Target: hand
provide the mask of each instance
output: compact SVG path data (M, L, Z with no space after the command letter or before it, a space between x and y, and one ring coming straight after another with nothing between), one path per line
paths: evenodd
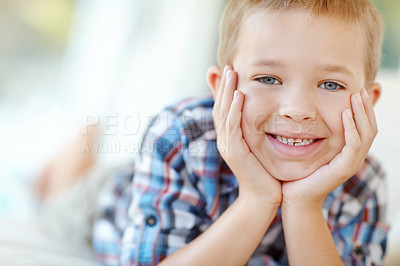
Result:
M246 142L243 138L242 130L241 126L242 112L245 96L241 91L236 90L237 84L237 73L230 67L226 67L216 96L213 111L213 117L215 126L217 133L217 147L222 157L228 165L235 175L239 183L239 197L248 197L264 203L270 203L278 207L280 206L282 197L281 186L281 182L272 177L261 164L255 156L250 150Z
M96 161L96 154L93 146L99 136L100 127L97 125L95 126L88 126L88 133L84 135L80 134L53 158L43 170L34 184L34 191L40 200L50 200L67 192L79 179L85 177L85 175L93 166ZM82 148L86 146L89 147L87 152L82 152Z
M339 154L338 153L329 164L325 165L318 169L311 175L303 179L290 182L285 182L282 186L283 200L283 204L295 205L308 208L313 206L317 207L321 207L326 196L331 192L350 178L361 168L369 149L377 133L377 126L372 104L364 88L359 95L358 93L351 96L351 105L354 113L354 117L350 109L346 110L342 113L342 118L344 129L345 141L345 145Z

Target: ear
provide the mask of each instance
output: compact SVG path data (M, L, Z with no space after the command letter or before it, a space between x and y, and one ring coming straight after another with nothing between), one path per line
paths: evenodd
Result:
M372 83L367 90L367 92L371 101L374 106L380 97L382 88L380 84L378 83Z
M216 66L210 66L207 72L207 82L212 92L214 98L214 100L216 96L219 88L222 77L223 71L220 67Z

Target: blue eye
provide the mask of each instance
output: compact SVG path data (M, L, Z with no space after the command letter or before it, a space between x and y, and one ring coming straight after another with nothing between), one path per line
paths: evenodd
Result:
M273 77L266 76L264 77L257 78L258 81L265 84L270 85L277 84L281 84L279 80Z
M343 86L338 84L334 82L325 82L320 85L319 86L319 87L329 91L335 91L344 89L344 87Z

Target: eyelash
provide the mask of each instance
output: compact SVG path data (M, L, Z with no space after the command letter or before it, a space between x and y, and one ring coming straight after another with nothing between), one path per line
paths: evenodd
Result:
M318 86L319 88L329 91L336 92L334 91L344 90L345 88L344 86L336 82L331 81L328 81L324 82ZM325 88L325 85L324 88L321 88L321 86L326 84L328 83L333 84L337 86L337 88L335 89L329 89Z
M255 78L255 80L261 83L268 85L280 85L282 84L277 78L269 76L261 76L263 77L259 77ZM266 79L273 79L274 81L274 83L268 83L264 81L262 81ZM279 83L276 83L277 82Z
M326 81L319 85L318 87L325 90L334 92L335 91L344 90L345 88L344 86L336 82L330 81ZM259 82L268 85L280 85L282 84L277 78L269 76L262 76L262 77L254 78ZM329 89L325 88L325 85L328 83L336 85L337 88L335 89ZM273 83L269 83L264 81L262 81L266 79L273 79L274 81ZM324 85L324 88L321 88L322 85ZM277 82L279 83L276 83Z

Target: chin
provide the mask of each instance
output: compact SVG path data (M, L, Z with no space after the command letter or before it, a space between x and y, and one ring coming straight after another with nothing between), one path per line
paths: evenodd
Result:
M279 169L274 169L270 171L270 174L276 179L282 181L294 181L302 179L307 177L313 173L316 169L306 168L308 169L298 169L298 167L290 167L286 166L285 168Z
M306 177L307 176L300 176L302 177L297 176L293 176L287 175L289 176L272 176L276 179L280 181L294 181L302 179Z

